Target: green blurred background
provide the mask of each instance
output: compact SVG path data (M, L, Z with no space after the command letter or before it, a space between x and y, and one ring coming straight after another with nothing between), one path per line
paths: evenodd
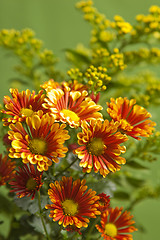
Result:
M57 66L60 70L67 70L67 64L65 61L64 49L69 48L75 48L78 43L83 43L86 47L89 42L91 28L88 23L85 22L82 15L75 7L76 0L30 0L26 1L22 0L0 0L0 29L13 29L20 30L24 28L31 28L36 34L36 38L41 39L44 43L44 47L52 50L59 59L59 62ZM142 13L147 14L148 10L151 5L160 5L160 0L136 0L132 1L126 0L93 0L95 6L100 12L105 14L109 19L113 19L113 15L120 15L127 21L134 23L136 15ZM146 200L137 205L133 213L138 224L143 224L146 229L145 233L138 232L134 234L134 240L156 240L160 239L159 225L160 207L160 200ZM0 49L0 71L1 75L0 82L1 85L0 90L0 101L1 103L4 95L8 95L9 79L17 76L12 68L15 62L15 59L7 54L5 50ZM151 170L150 172L145 173L150 182L154 185L160 184L160 161L158 162L154 162L150 164ZM153 115L153 120L158 119L158 112ZM123 207L123 203L122 201L117 204Z

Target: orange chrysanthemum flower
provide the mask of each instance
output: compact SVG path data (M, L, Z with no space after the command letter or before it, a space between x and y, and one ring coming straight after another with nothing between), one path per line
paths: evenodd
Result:
M13 130L8 132L12 141L12 148L10 148L10 152L9 156L13 158L22 158L23 162L26 163L37 164L38 171L48 171L48 166L52 166L52 161L57 163L59 161L58 157L64 157L68 149L62 145L65 141L65 140L69 139L68 131L63 129L67 126L64 124L55 123L53 118L47 114L43 115L44 114L40 110L39 115L34 115L26 119L26 123L27 125L26 130L20 122L18 122L14 125L15 124L10 124L10 129Z
M78 156L81 160L79 165L82 167L84 172L90 173L93 166L96 173L99 171L104 178L110 172L114 172L120 169L120 164L125 164L126 160L118 155L125 152L125 146L118 145L124 142L129 138L117 131L118 125L112 121L110 123L107 119L103 122L99 120L91 120L90 124L85 121L81 124L82 132L77 133L78 140L78 144L84 146L79 147L74 151Z
M47 92L47 97L49 98L45 98L46 103L43 104L44 107L49 110L54 117L59 121L66 123L67 123L72 127L79 127L82 121L85 120L90 121L88 120L95 119L102 119L102 114L98 112L103 108L99 105L96 105L94 101L91 100L91 98L87 97L88 95L87 91L73 91L66 85L68 84L63 84L63 88L52 89L52 90Z
M98 210L102 213L110 206L110 196L105 194L106 193L101 193L97 195L101 198L96 202L99 204Z
M136 222L132 220L133 217L130 213L126 211L122 213L123 208L122 207L120 208L116 207L115 209L113 208L108 208L101 216L101 226L97 225L96 226L97 229L101 234L102 232L101 236L106 240L131 240L133 239L131 234L128 234L137 230L134 226L131 225L135 223Z
M46 205L46 209L51 209L49 217L53 218L53 221L58 221L59 225L63 224L63 227L73 226L74 229L88 226L89 220L88 218L94 218L97 216L95 215L100 215L100 213L97 209L98 205L96 202L99 198L96 194L96 192L91 189L87 190L87 186L85 185L86 181L84 180L80 181L80 179L76 180L77 181L72 181L72 177L62 177L62 181L58 182L59 181L55 181L54 185L52 182L50 185L51 189L49 189L48 193L50 198L52 202L52 204Z
M119 129L124 133L136 139L140 140L139 136L143 137L147 137L153 133L151 132L155 129L153 128L156 124L152 121L148 119L152 116L151 115L147 110L140 106L136 104L136 100L134 99L128 100L125 96L125 98L118 97L116 100L112 98L110 100L112 101L109 103L107 103L108 107L107 111L111 117L114 121L118 121L120 125L119 124Z
M25 121L26 117L28 117L40 110L44 110L42 111L46 112L46 109L43 108L42 105L44 102L45 95L43 94L43 90L39 91L39 92L36 96L35 91L30 92L30 90L23 91L20 93L19 94L18 89L12 89L11 87L10 91L12 96L12 100L9 96L5 96L4 98L4 102L6 110L4 109L3 108L2 113L13 116L8 118L3 118L4 124L6 126L10 124L11 123L15 123L19 121L21 122Z
M32 196L32 200L34 199L36 191L40 191L39 190L43 184L41 180L42 180L42 173L41 173L36 169L35 169L33 165L29 164L29 166L26 165L28 164L25 164L21 167L23 168L19 167L19 170L16 171L15 178L14 180L10 182L11 188L12 188L11 192L15 192L18 197L21 198L25 196Z
M3 185L4 185L8 182L14 177L15 171L15 162L13 162L9 159L7 158L9 157L5 156L2 159L2 154L0 154L0 186Z

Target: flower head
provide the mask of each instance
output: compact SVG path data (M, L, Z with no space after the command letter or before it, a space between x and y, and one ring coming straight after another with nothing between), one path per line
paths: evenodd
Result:
M52 165L52 161L57 163L59 161L58 157L64 157L68 149L62 145L65 141L65 140L69 139L68 131L64 129L66 125L64 124L55 123L53 118L47 114L43 115L43 113L39 111L39 115L34 115L26 119L26 123L27 127L23 126L22 123L18 122L14 125L15 124L10 124L10 129L13 130L8 132L12 141L9 156L13 158L22 158L23 162L26 163L37 164L38 171L47 171L48 167Z
M2 154L0 154L0 186L3 185L4 185L14 177L15 171L15 162L13 162L9 159L7 158L9 157L5 156L2 159Z
M96 226L97 229L101 234L102 232L101 236L106 240L128 240L132 240L133 239L131 234L128 234L137 230L133 225L136 222L132 220L133 216L128 212L126 211L122 213L123 208L122 207L120 208L116 207L115 209L113 208L108 208L101 216L101 226L97 225Z
M46 103L43 104L44 107L49 110L52 115L56 118L56 120L66 123L67 123L72 127L79 127L82 121L85 120L90 121L88 120L95 119L102 119L102 114L98 112L103 108L99 105L95 105L97 104L89 98L86 90L80 91L71 90L71 88L67 86L67 83L63 83L62 87L60 88L53 89L47 92L47 98L45 98Z
M151 115L147 110L142 107L138 105L136 105L136 100L133 99L129 100L125 97L125 98L118 97L116 100L112 98L110 103L107 103L108 107L107 111L113 120L119 122L119 129L124 133L136 139L140 140L139 136L143 137L147 137L153 133L151 132L155 129L153 128L156 124L152 121L148 119L152 116Z
M58 221L59 225L63 224L63 227L73 226L74 229L88 226L89 220L88 218L95 218L97 214L98 215L101 213L97 210L98 204L96 204L96 202L99 198L96 194L96 192L91 189L87 190L87 186L85 185L86 181L84 180L80 181L80 179L74 181L73 182L72 177L62 177L62 181L58 182L59 181L55 181L55 183L50 183L50 188L48 192L50 198L52 202L52 204L46 206L47 209L51 209L49 217L53 218L53 221Z
M32 196L32 200L34 199L36 191L40 191L39 190L43 184L41 180L42 180L42 173L41 173L32 165L30 163L28 167L27 164L24 164L21 169L21 167L20 166L15 175L15 179L10 182L11 188L12 188L11 192L15 192L19 198L21 198L25 196Z
M118 155L125 152L125 146L118 145L124 142L129 138L117 131L118 125L112 121L110 123L107 119L103 122L99 120L93 120L88 123L84 121L81 126L83 131L77 134L78 140L78 144L82 146L78 148L74 151L78 156L81 160L80 165L83 169L84 172L91 172L93 166L96 173L99 171L104 178L110 172L114 172L120 169L120 164L125 164L126 160Z
M98 210L102 213L110 206L110 196L105 194L106 193L101 193L97 195L101 198L96 202L99 204Z
M3 118L4 124L6 126L10 124L11 123L15 123L19 121L21 122L25 121L26 118L32 115L36 112L40 110L46 111L47 110L42 107L42 103L44 103L44 99L45 95L43 94L43 90L39 91L39 92L36 96L35 91L29 92L31 91L27 89L26 91L18 92L18 89L12 89L11 87L10 91L12 96L12 100L9 96L5 96L4 98L4 102L6 110L2 108L2 112L6 114L13 116L8 118Z

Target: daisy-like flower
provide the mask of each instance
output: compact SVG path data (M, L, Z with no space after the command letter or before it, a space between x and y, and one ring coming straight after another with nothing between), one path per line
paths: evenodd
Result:
M9 157L5 156L2 159L2 154L0 154L0 186L3 185L4 185L8 182L14 177L15 171L15 162L13 162L9 159L7 158Z
M86 227L88 226L89 220L88 218L96 218L96 215L100 215L100 212L97 210L98 204L96 203L99 198L96 194L96 192L91 189L87 190L87 186L85 185L86 181L84 180L80 181L82 180L79 179L75 181L72 180L72 177L62 177L62 181L58 182L59 181L55 181L55 183L51 183L50 185L50 189L48 191L49 196L52 202L52 204L50 204L46 205L46 209L51 209L49 217L53 218L53 221L58 221L59 225L63 224L63 227L73 226L72 228L76 230L77 228Z
M123 208L122 207L120 208L116 207L115 209L113 208L108 208L101 216L101 226L97 225L96 226L97 229L101 234L102 232L101 236L106 240L131 240L133 239L131 234L128 233L130 233L138 230L132 225L136 222L132 220L133 217L129 212L125 211L122 213Z
M110 205L110 196L105 194L106 193L101 193L97 195L101 198L96 202L100 205L99 206L98 209L101 213L105 211Z
M4 122L4 126L8 126L11 123L15 123L19 121L21 122L25 121L26 117L28 117L32 115L36 112L40 110L46 111L47 110L42 107L42 103L44 103L44 99L45 95L43 94L43 90L39 91L39 92L36 96L35 91L29 92L31 91L27 89L26 91L18 92L18 89L12 89L11 87L10 91L12 96L12 100L9 96L5 96L4 98L4 102L5 106L6 109L2 109L2 113L4 113L11 116L12 117L7 118L3 118L2 121Z
M155 122L154 122L148 119L152 116L151 115L146 109L136 104L136 100L134 99L128 100L125 96L125 98L120 97L116 99L112 98L110 99L111 103L107 103L108 107L107 111L111 117L114 121L118 121L120 125L119 124L119 129L124 133L140 141L140 137L147 137L152 134L153 129L154 131Z
M74 153L77 154L79 159L81 159L79 166L83 167L84 172L90 173L93 166L96 173L99 171L104 178L110 172L114 172L120 169L120 164L125 164L126 160L118 155L125 152L125 146L118 145L129 139L124 135L119 132L117 132L118 126L114 121L109 122L107 119L103 122L99 120L93 120L88 123L85 121L81 124L82 132L77 133L78 140L78 144L82 146L74 150Z
M77 91L73 91L66 85L68 84L63 84L63 88L52 89L51 91L47 92L47 98L45 98L46 103L43 104L44 107L50 111L52 115L56 118L57 121L62 121L60 122L68 123L71 127L75 127L75 128L79 127L82 121L84 120L88 121L92 119L102 119L102 114L97 111L103 110L101 109L103 108L99 105L95 105L97 104L89 98L86 90L82 91L83 92Z
M69 139L68 131L63 129L67 126L64 124L55 123L53 118L47 114L43 115L43 111L39 111L39 115L33 115L26 119L26 128L21 124L23 123L18 122L14 125L15 124L10 124L10 129L13 130L8 132L10 136L8 138L12 140L9 157L14 158L22 158L23 163L27 163L36 164L39 171L47 171L49 166L51 166L53 161L57 163L59 161L58 157L64 157L68 149L62 145L65 141L65 140Z
M21 169L21 166L16 172L14 180L13 179L10 183L12 189L11 192L15 192L18 197L21 198L25 196L32 196L32 200L34 199L36 191L40 191L39 190L43 184L42 181L42 173L41 173L36 169L35 169L34 165L29 164L29 166L26 165L28 164L24 164Z

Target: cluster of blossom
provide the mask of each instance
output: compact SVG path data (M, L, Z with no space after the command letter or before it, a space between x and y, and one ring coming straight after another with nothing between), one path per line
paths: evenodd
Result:
M105 86L110 82L111 78L107 73L107 69L106 68L101 66L97 67L94 67L92 64L89 68L88 67L84 73L83 73L77 68L71 68L67 73L72 81L75 81L76 85L79 89L80 87L80 83L82 83L81 88L82 91L82 88L86 90L90 93L92 93L96 95L98 92L106 90L107 87ZM79 82L79 84L77 83ZM77 81L78 79L78 82Z
M160 38L159 34L160 24L160 7L154 5L152 6L151 6L149 10L149 14L148 15L144 15L140 14L136 16L136 19L138 23L136 27L136 34L138 35L140 33L149 34L157 32L157 33Z
M10 89L11 97L5 95L4 100L5 107L1 112L7 116L3 118L4 125L9 127L7 144L10 158L14 159L14 162L5 157L0 156L0 175L1 185L9 181L11 187L11 191L16 193L18 197L31 196L33 200L36 193L44 185L43 177L43 173L48 171L51 166L63 160L68 150L66 144L72 130L77 129L78 145L72 152L80 159L79 166L82 167L84 173L98 172L105 178L109 173L119 171L121 167L127 161L120 155L127 151L123 143L128 140L128 136L132 137L139 140L143 137L147 137L151 135L154 129L155 123L149 119L151 115L147 110L136 104L135 100L120 97L116 99L112 98L107 103L107 112L112 120L104 119L101 113L102 106L94 102L96 96L90 95L89 97L86 87L76 81L58 83L51 79L40 86L43 89L38 92L28 90L20 92L16 89ZM52 203L46 205L46 209L50 209L50 217L61 225L68 231L76 231L81 234L81 229L88 226L89 218L96 218L99 214L101 218L100 226L97 223L96 227L104 239L133 239L129 233L137 230L133 225L132 216L126 211L122 212L122 208L112 208L109 204L110 199L105 193L97 194L91 189L87 190L86 181L78 179L73 181L72 177L63 176L61 181L56 181L50 184L50 188L48 191L49 196ZM16 159L18 164L22 159L23 165L16 169Z
M113 22L107 19L106 18L104 15L99 13L96 8L93 7L93 2L89 0L90 1L82 1L77 4L77 8L81 9L84 13L84 19L88 21L94 26L94 31L93 29L92 34L91 43L95 43L99 41L103 43L107 42L111 42L112 40L116 38L116 34L118 34L118 36L123 36L129 33L130 34L131 33L133 28L130 23L124 21L124 19L120 16L115 16ZM111 30L112 28L112 32Z
M55 74L54 64L58 61L57 60L54 55L53 52L47 49L43 49L42 45L42 41L36 38L35 37L35 33L30 29L24 29L20 31L14 29L8 30L9 29L4 29L0 31L0 46L2 46L6 49L13 53L13 54L20 59L19 64L16 65L14 69L19 73L27 78L27 80L30 80L33 87L34 88L38 89L39 87L40 82L45 79L47 80L48 79ZM17 86L16 84L20 84L20 82L15 80L15 84ZM41 67L41 70L40 70L36 68ZM42 71L42 68L44 68L44 71ZM24 79L22 82L25 81Z
M106 48L99 48L97 49L93 49L92 54L92 63L95 65L101 65L108 66L108 71L111 76L116 72L119 71L123 71L126 67L127 62L125 58L126 56L122 53L120 53L118 48L114 48L113 50L114 51L109 53ZM125 60L126 62L126 63L124 62Z
M125 95L131 87L133 88L131 96L131 98L135 98L137 103L139 104L143 102L143 106L149 106L149 104L153 104L158 105L160 102L159 95L160 97L160 89L159 78L158 78L149 72L141 72L143 73L136 75L138 76L132 76L122 75L117 78L117 84L119 84L123 87L121 92L119 92L119 94L123 94ZM142 86L143 84L143 88L142 90Z
M152 63L159 63L160 55L160 49L155 47L153 48L149 48L151 49L145 48L141 48L137 50L127 51L124 52L124 58L126 63L128 62L132 63L136 63L136 64L140 62L145 61Z
M151 6L149 10L149 15L137 15L136 18L137 22L132 25L124 20L121 16L116 15L113 21L108 20L105 16L97 11L97 9L93 7L93 2L90 0L88 1L81 1L77 4L77 8L81 9L84 14L84 18L91 23L93 28L91 32L91 54L93 59L91 59L91 64L97 66L97 64L107 67L109 75L113 76L112 75L120 71L125 69L127 65L135 63L136 64L142 61L146 61L148 63L159 63L159 53L160 51L158 47L149 47L150 41L152 38L154 42L160 39L159 29L160 19L160 8L157 6ZM133 50L129 48L126 52L124 49L127 46L139 44L139 41L147 45L142 48L137 47L138 50ZM117 52L114 52L113 46L115 46Z

